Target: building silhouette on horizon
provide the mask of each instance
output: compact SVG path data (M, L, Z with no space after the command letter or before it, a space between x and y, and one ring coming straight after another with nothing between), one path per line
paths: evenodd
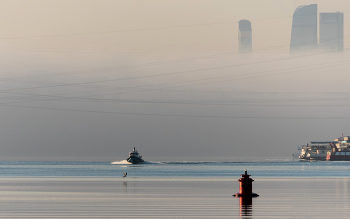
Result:
M332 13L320 13L319 24L319 38L320 40L319 45L320 49L335 51L343 51L344 45L344 31L343 33L344 25L344 17L343 13L339 12L336 12Z
M292 31L291 34L290 48L290 52L310 49L314 49L318 47L317 27L317 4L307 5L299 6L295 11L293 15Z
M252 31L251 22L248 20L241 20L237 23L239 23L239 36L238 34L239 42L239 51L242 52L251 52L252 50Z

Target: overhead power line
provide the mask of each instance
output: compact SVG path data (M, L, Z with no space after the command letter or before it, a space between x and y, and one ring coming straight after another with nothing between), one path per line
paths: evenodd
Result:
M91 113L110 114L120 115L141 116L148 116L167 117L171 117L194 118L204 118L211 119L209 118L222 119L252 119L275 120L349 120L350 118L350 117L292 117L288 116L284 117L266 116L236 116L202 115L198 115L176 114L172 114L150 113L141 113L121 112L109 111L89 110L67 109L62 108L46 107L25 106L11 105L5 105L3 106L8 106L21 108L34 109L52 110L59 111L63 111Z
M43 35L16 37L0 37L0 39L20 39L41 38L59 37L72 36L86 35L105 34L110 34L114 33L131 32L142 31L163 30L168 29L187 28L192 27L209 26L216 25L231 24L236 23L240 20L236 20L234 21L216 22L208 23L196 24L182 25L178 25L163 27L151 27L143 28L127 29L121 30L103 31L89 32L77 33L57 34L47 35ZM292 18L293 16L291 15L289 16L272 17L268 18L252 19L249 21L257 21L272 20L277 19ZM298 15L301 16L307 16L310 14L306 14L304 15ZM342 12L346 12L350 10L342 10Z

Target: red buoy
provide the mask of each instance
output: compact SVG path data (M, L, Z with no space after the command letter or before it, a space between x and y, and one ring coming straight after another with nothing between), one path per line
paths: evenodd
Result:
M254 180L249 177L252 175L248 174L247 175L247 170L245 170L245 174L241 174L242 178L241 177L238 181L240 182L240 188L239 193L237 193L233 196L239 197L246 196L255 197L259 196L258 194L254 193L252 193L252 183Z

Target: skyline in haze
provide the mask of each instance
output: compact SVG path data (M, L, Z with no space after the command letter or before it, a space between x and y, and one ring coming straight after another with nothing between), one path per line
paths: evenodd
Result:
M3 1L0 10L0 34L1 92L0 107L1 117L0 134L2 141L1 159L50 160L93 160L114 161L125 159L134 146L145 159L158 161L191 159L200 160L213 160L220 159L231 161L247 157L268 158L291 157L297 146L312 141L333 140L342 134L350 135L348 111L350 89L342 82L350 79L348 72L350 43L348 38L350 1L284 1L268 0L228 1L200 0L184 1L180 0L114 1ZM306 51L301 54L289 54L293 14L297 6L317 3L319 12L344 12L344 52L340 54L326 51ZM238 54L238 22L242 19L250 20L254 31L252 54Z
M344 38L343 29L344 23L343 21L344 17L343 13L339 12L334 12L336 13L320 13L320 39L319 46L324 49L330 50L334 50L343 51Z
M307 5L299 6L295 11L293 15L292 29L291 38L290 50L291 52L316 49L318 45L318 17L317 4Z
M239 33L238 37L239 43L239 51L244 53L245 52L251 52L252 50L252 33L251 22L248 20L240 20L239 23Z

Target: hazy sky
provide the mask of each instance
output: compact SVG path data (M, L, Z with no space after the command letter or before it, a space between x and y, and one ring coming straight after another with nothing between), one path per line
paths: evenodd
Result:
M349 55L350 41L348 37L350 4L348 0L320 0L310 1L288 0L181 0L75 1L51 0L0 1L0 99L0 115L1 159L52 160L99 160L112 161L124 159L135 146L146 159L159 161L192 159L199 160L220 160L235 161L246 157L271 158L290 157L296 150L296 146L312 141L334 140L343 133L350 136L349 121L350 97ZM300 5L318 3L318 12L344 12L344 53L338 54L315 51L294 55L289 55L289 47L293 12ZM238 22L241 18L252 21L253 35L253 54L238 54Z

